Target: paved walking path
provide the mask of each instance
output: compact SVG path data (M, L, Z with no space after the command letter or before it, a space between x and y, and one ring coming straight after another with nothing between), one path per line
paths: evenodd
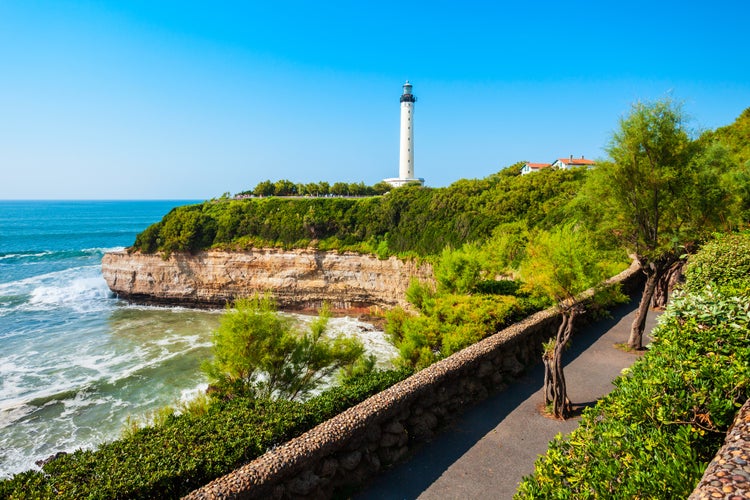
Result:
M568 433L577 427L579 418L559 421L545 417L538 411L542 401L543 367L540 363L504 391L488 399L464 413L451 427L420 448L409 460L378 476L368 488L355 497L362 500L377 499L511 499L523 476L531 474L536 457L546 452L549 441L558 433ZM627 341L637 302L633 301L614 310L612 318L593 325L573 337L571 348L564 352L565 373L569 397L574 405L590 405L613 389L611 381L635 361L636 355L619 351L613 344ZM650 310L646 327L648 333L655 323L656 314Z

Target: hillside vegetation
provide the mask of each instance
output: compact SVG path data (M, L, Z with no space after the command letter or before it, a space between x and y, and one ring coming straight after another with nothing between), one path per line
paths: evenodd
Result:
M478 180L460 180L446 188L405 187L393 190L386 195L363 198L292 198L276 197L209 201L201 204L175 208L160 221L138 235L132 248L146 253L184 251L194 252L213 247L236 248L240 249L255 246L305 247L314 246L323 249L351 250L387 256L396 254L437 255L447 247L457 248L465 243L488 238L504 224L522 222L531 227L551 227L565 219L565 206L578 192L585 177L585 171L545 171L537 175L519 176L516 168Z

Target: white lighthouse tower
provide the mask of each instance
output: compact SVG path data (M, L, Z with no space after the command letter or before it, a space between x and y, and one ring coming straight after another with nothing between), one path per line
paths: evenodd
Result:
M424 183L424 179L414 177L414 105L416 98L412 92L412 84L407 80L403 87L403 92L400 98L401 107L400 130L399 177L386 179L384 181L395 187L402 186L411 183L419 183L420 185Z

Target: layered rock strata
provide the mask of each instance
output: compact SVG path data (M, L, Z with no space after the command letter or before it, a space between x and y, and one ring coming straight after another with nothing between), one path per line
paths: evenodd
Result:
M354 309L374 306L389 307L405 304L405 292L413 276L427 281L432 279L432 270L429 265L400 260L394 257L384 260L371 256L349 252L341 253L304 249L289 250L275 249L254 249L243 252L211 250L195 254L173 253L167 258L160 254L129 253L125 250L106 253L102 261L103 276L110 289L120 297L138 303L195 306L220 306L239 297L247 297L257 293L271 293L282 309L316 309L325 302L335 309Z

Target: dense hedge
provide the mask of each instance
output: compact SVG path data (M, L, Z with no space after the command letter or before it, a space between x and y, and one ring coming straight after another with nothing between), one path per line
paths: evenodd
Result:
M689 291L700 291L707 282L717 286L731 286L741 288L750 286L750 238L746 232L741 234L729 234L721 236L703 246L700 252L691 258L687 267L687 272L690 277L684 288Z
M63 456L43 466L43 472L29 471L0 482L0 498L18 499L39 498L165 498L178 497L229 472L262 454L268 449L305 431L407 377L408 371L375 372L356 378L303 403L242 397L212 403L204 416L188 414L168 417L161 425L142 429L127 437L104 445L98 451L80 451Z
M534 475L523 480L516 498L686 498L700 479L705 468L720 446L737 410L750 396L750 277L745 270L743 280L732 265L746 266L750 259L750 233L722 238L706 246L693 260L687 271L686 291L675 296L653 333L655 339L649 352L615 381L616 389L584 414L579 428L567 437L558 436L551 444L547 454L537 461ZM732 259L719 259L719 255L733 255Z
M501 173L479 180L461 180L446 188L426 188L411 186L395 189L383 196L364 198L285 198L277 197L234 200L215 200L196 205L175 208L160 221L138 235L133 248L149 253L157 251L196 251L214 246L226 247L267 246L299 247L314 244L323 249L346 249L379 254L383 256L410 252L422 255L439 254L446 246L459 247L464 243L489 237L499 224L525 222L530 227L550 227L565 219L564 206L575 196L585 176L584 170L556 171L548 170L532 175L522 176Z

